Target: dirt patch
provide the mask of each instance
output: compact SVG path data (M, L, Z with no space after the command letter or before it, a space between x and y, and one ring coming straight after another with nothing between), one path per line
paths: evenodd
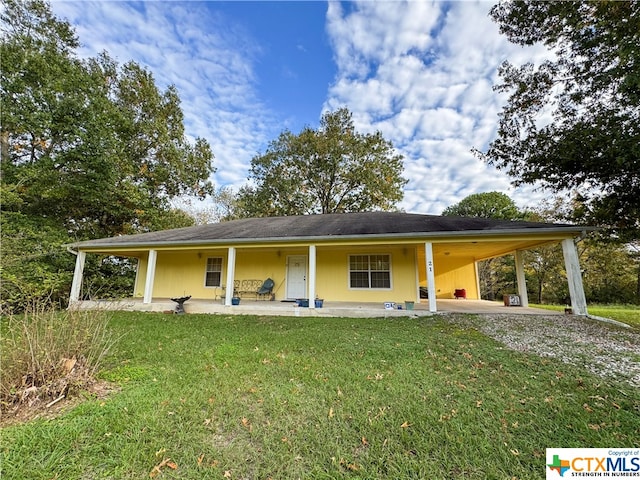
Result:
M41 418L48 419L55 418L85 401L89 399L103 399L120 390L118 386L106 381L94 381L89 384L85 384L81 390L77 390L63 396L59 396L51 401L44 397L35 397L28 401L18 402L8 406L3 405L0 414L0 428L22 423Z
M21 423L38 418L51 418L89 398L104 398L118 388L108 382L95 380L85 362L74 357L70 359L62 359L59 364L43 374L25 375L20 386L13 389L10 393L3 395L0 401L0 426L5 426L17 423Z

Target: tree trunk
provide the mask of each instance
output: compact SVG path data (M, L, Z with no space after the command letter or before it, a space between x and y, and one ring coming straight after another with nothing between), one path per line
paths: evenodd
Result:
M3 130L0 134L0 161L4 162L5 161L9 161L10 157L9 144L9 131Z

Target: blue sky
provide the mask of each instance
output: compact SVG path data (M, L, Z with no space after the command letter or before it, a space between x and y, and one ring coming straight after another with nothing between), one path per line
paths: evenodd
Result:
M524 48L509 44L487 16L493 2L479 1L428 2L427 1L304 2L110 1L53 1L53 12L73 24L82 44L81 56L93 56L105 50L121 64L132 59L150 70L161 88L174 83L181 97L188 137L204 137L211 143L217 170L212 179L216 186L236 189L246 183L250 161L286 128L297 134L304 126L316 127L323 112L345 106L352 111L356 128L363 132L380 131L404 156L407 184L401 206L406 212L440 214L443 209L474 193L500 191L509 195L521 207L537 205L546 195L529 187L513 189L507 176L473 157L471 148L485 149L495 135L498 113L506 98L491 89L498 81L497 68L505 59L517 64L529 61L539 62L548 55L541 47Z

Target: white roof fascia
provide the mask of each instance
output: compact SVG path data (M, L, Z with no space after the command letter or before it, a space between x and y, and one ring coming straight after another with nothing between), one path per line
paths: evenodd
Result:
M451 237L461 238L468 237L492 237L528 234L534 236L557 234L559 239L582 235L587 231L594 230L590 227L575 226L575 228L567 227L561 227L491 230L447 231L437 232L417 232L382 234L338 235L308 236L284 237L212 239L208 240L182 240L149 242L99 243L84 245L80 242L69 245L80 250L85 249L89 250L97 248L129 248L152 247L204 245L231 245L260 243L265 244L314 242L325 242L333 240L343 241L393 239L405 239L414 238L423 240Z

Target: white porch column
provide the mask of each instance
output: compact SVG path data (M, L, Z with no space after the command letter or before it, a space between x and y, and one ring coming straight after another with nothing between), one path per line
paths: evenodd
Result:
M227 275L226 282L225 306L232 306L232 299L234 292L235 260L236 262L236 251L235 247L229 247L228 250Z
M415 297L416 298L415 303L417 304L421 303L420 288L420 276L419 272L420 272L418 261L418 249L416 246L413 250L413 262L415 266L415 282L416 286Z
M83 278L83 272L85 263L86 255L85 251L78 251L76 255L76 261L74 273L70 295L70 304L79 301L80 297L81 289Z
M574 314L579 315L588 315L587 311L586 298L584 292L581 272L579 263L579 259L577 249L573 239L564 239L562 243L563 254L565 262L568 284L571 300L571 306Z
M308 288L309 308L311 309L315 308L316 286L316 245L309 245L309 265L308 284Z
M527 292L523 253L520 249L514 252L516 273L518 293L520 297L521 302L521 306L528 307L528 296Z
M145 304L150 304L152 301L152 297L154 284L157 254L157 250L149 250L147 265L146 277L144 293L143 302Z
M428 292L429 312L437 312L436 301L436 292L435 283L434 266L432 242L426 242L425 245L426 265L426 269L428 288Z

